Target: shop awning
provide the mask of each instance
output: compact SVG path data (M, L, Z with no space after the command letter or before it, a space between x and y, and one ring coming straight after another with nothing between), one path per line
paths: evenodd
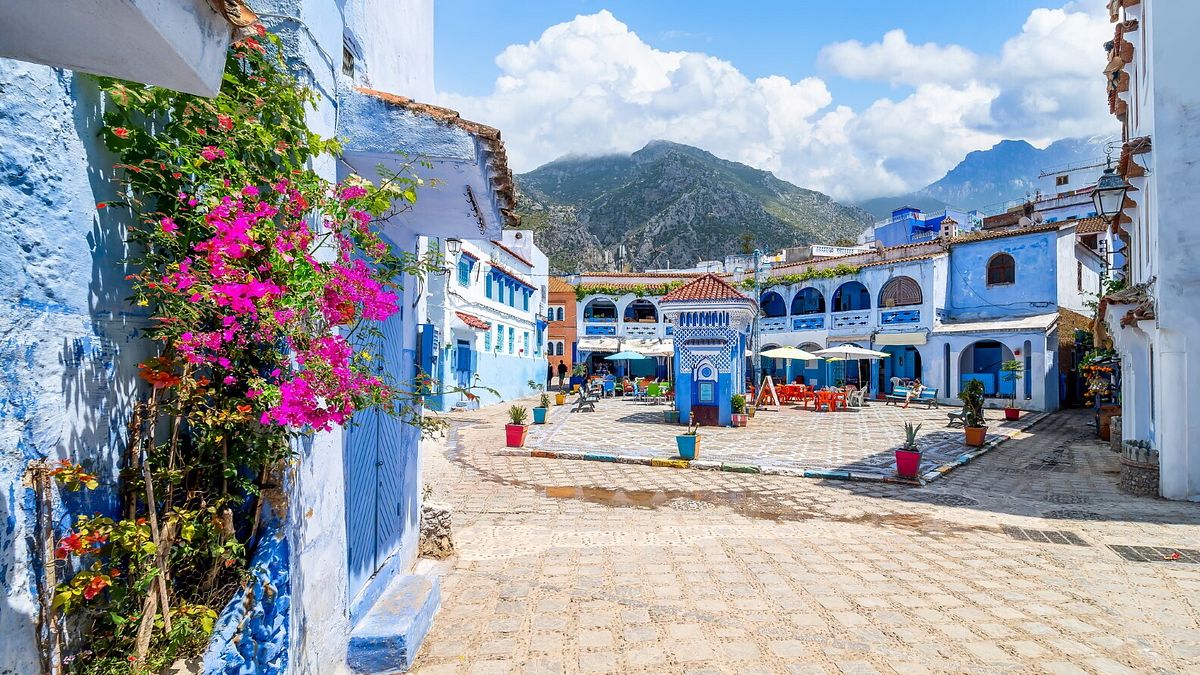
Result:
M1002 332L1049 332L1057 323L1059 313L1055 312L1027 317L964 322L951 322L943 323L935 327L932 332L939 334Z
M873 341L876 346L909 346L922 345L927 343L927 335L925 331L913 331L911 332L895 332L877 333Z
M577 346L578 352L599 353L615 353L620 351L620 344L617 338L613 337L584 337L579 339Z

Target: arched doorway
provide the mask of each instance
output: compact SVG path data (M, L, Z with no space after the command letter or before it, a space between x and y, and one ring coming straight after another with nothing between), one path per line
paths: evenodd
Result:
M926 386L935 387L936 384L924 382L922 371L921 355L916 347L907 345L887 345L878 350L888 353L889 357L880 359L878 392L891 393L895 379L910 381L914 379L921 379Z
M773 381L777 383L781 382L780 377L785 377L786 360L760 356L758 358L758 369L750 374L756 379L755 386L759 386L757 380L763 375L771 376ZM768 344L763 346L762 351L766 351L781 346L777 344Z
M826 386L827 376L825 364L822 359L813 359L815 360L793 362L792 369L792 381L799 379L800 383L820 387ZM799 349L812 353L824 348L820 345L812 342L807 342L799 345Z
M1014 382L1002 380L1000 367L1006 361L1015 359L1013 353L1006 345L994 340L982 340L972 343L960 353L960 378L958 385L960 389L968 380L977 379L983 384L985 396L994 397L1010 395L1014 387Z

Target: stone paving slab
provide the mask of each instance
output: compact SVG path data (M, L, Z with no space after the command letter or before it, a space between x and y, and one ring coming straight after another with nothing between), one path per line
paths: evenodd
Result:
M571 412L567 406L552 408L545 425L530 426L525 448L510 448L500 451L506 455L595 461L813 478L926 484L971 461L1012 437L1020 435L1046 416L1042 413L1023 413L1019 421L1005 421L999 411L987 411L989 432L982 447L965 446L962 430L945 428L949 408L901 407L874 403L865 408L838 412L817 412L790 405L774 411L762 411L744 428L702 427L700 458L691 461L679 459L675 452L675 437L684 427L663 423L664 406L623 399L607 399L598 403L595 412ZM903 442L905 422L922 425L917 441L923 455L917 480L898 477L893 450Z
M443 606L413 668L420 675L447 673L887 673L1200 672L1200 565L1169 561L1139 562L1123 559L1110 546L1200 549L1200 505L1130 497L1117 490L1118 459L1085 425L1088 413L1057 413L932 485L917 488L876 482L821 481L707 470L666 471L639 464L557 460L496 454L503 441L503 409L457 417L451 446L424 448L422 472L437 499L453 508L457 552L443 578ZM1016 529L1072 536L1015 537Z

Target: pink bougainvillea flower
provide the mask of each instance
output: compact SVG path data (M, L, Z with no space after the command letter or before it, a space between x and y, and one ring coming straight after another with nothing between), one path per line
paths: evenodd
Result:
M257 197L259 194L259 190L256 186L250 185L246 185L242 190L242 195L248 197Z
M218 114L218 123L220 128L227 131L232 130L234 125L231 117L227 115L223 114Z
M64 559L70 554L81 554L86 551L86 546L82 538L78 533L73 532L61 540L55 551L55 557L58 559Z
M162 232L169 235L174 234L179 228L173 219L169 217L165 217L160 220L160 227Z
M112 133L119 138L123 139L128 137L129 133L129 129L122 127L116 127L112 129Z
M205 160L210 161L220 158L224 158L226 155L225 151L215 146L206 146L201 150L201 155Z

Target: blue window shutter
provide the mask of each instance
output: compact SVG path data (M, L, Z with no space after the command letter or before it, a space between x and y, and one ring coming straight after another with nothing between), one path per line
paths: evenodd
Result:
M486 280L486 288L485 293L487 298L491 300L493 293L493 288L492 277L489 273Z

